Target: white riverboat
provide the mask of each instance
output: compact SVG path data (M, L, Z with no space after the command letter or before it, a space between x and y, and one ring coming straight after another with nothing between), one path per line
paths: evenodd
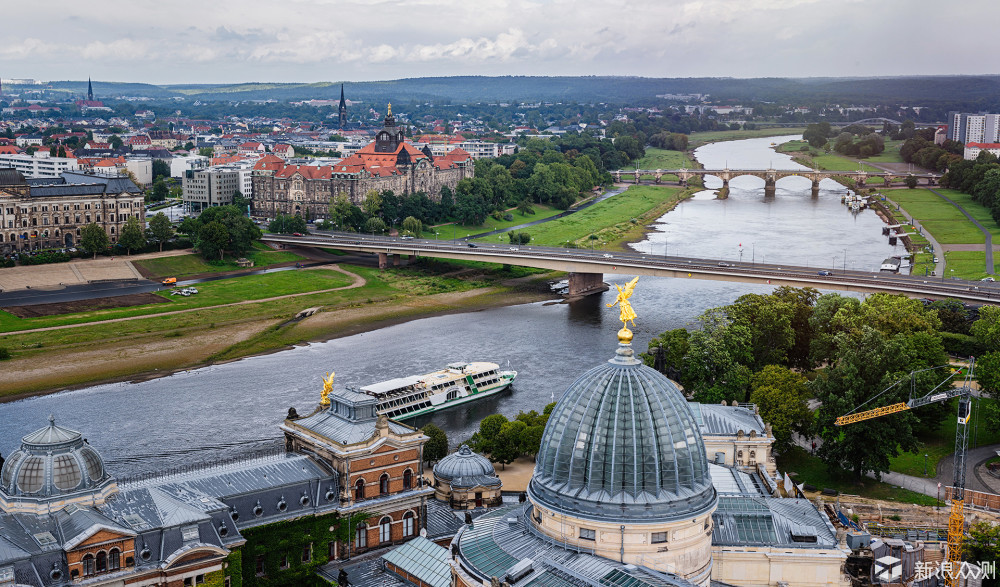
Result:
M517 376L517 372L512 370L500 370L499 364L488 362L476 362L466 363L458 362L449 364L446 368L427 374L398 378L361 387L358 391L378 398L377 412L394 419L406 419L476 400L495 394L508 388Z

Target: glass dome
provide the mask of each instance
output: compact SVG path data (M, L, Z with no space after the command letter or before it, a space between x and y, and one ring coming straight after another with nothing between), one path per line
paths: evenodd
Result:
M571 515L627 522L661 521L693 517L711 510L716 504L716 492L711 481L705 449L696 420L680 390L667 377L635 360L630 344L622 343L613 359L584 373L569 387L552 412L544 432L534 474L528 488L532 501L540 506Z
M82 437L80 433L57 425L51 416L49 426L22 437L21 448L10 455L0 472L0 491L9 496L36 498L46 498L95 489L110 480L100 456Z
M474 452L466 445L462 445L457 452L448 455L442 459L433 467L434 478L443 481L450 481L457 478L480 476L495 476L495 469L491 462L485 457Z

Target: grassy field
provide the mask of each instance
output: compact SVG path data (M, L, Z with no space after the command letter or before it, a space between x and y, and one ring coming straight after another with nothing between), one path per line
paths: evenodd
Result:
M509 211L513 216L513 220L496 220L489 216L483 226L470 226L455 224L445 224L424 228L424 238L433 239L436 231L438 240L448 240L464 238L470 235L497 230L509 229L514 226L547 218L558 214L564 211L546 205L534 204L533 208L536 213L523 215L515 210Z
M973 280L982 279L988 275L985 265L985 251L949 251L945 253L947 277L953 277Z
M887 139L884 141L885 149L881 154L866 158L867 161L887 163L902 163L903 161L900 155L899 150L900 146L905 142L901 140L895 140Z
M808 142L803 140L792 140L778 145L775 150L782 153L797 154L803 152L810 152L810 147Z
M633 164L633 168L646 169L686 169L700 168L700 165L696 162L685 152L663 149L648 146L645 151L645 155ZM671 174L666 174L661 177L661 181L678 181L678 176ZM621 170L623 174L623 181L633 180L635 176L625 176L630 170L626 168ZM641 175L640 180L655 180L654 176L650 174Z
M981 244L986 241L982 232L966 218L962 212L943 199L928 190L921 189L896 190L886 195L897 203L912 217L918 221L942 244Z
M567 217L554 220L527 230L532 236L532 244L556 246L565 246L568 242L583 248L593 246L597 248L618 246L622 242L641 236L646 224L665 213L691 192L675 187L645 186L632 186L627 191Z
M903 453L897 457L890 459L890 470L897 472L919 477L924 476L924 454L928 454L927 463L928 478L936 476L936 468L939 461L954 452L957 422L954 416L957 409L957 398L934 408L943 410L947 415L939 429L932 434L921 439L924 444L914 453ZM972 429L976 427L970 422L969 446L983 446L1000 442L1000 430L991 430L980 421L977 429L978 437L973 437ZM996 400L984 399L980 402L995 402Z
M751 130L733 130L713 131L691 133L690 137L689 148L694 149L707 143L734 140L777 136L800 135L804 132L805 128L806 127L785 128L766 128Z
M993 238L1000 242L1000 227L993 218L989 209L974 201L970 195L955 190L940 188L934 188L935 191L940 193L952 200L960 206L989 231Z
M935 505L935 498L867 478L857 481L850 472L842 471L831 472L821 460L800 447L795 447L777 457L778 470L788 473L796 483L808 483L821 489L826 488L834 489L843 493L860 495L869 498L922 505Z
M134 264L152 273L154 278L177 277L216 272L232 271L240 269L235 258L228 256L223 260L205 261L199 254L191 254L178 256L164 257L134 261ZM247 254L247 258L253 261L256 268L282 263L300 261L304 258L290 251L277 251L264 246L259 243L255 243L255 248Z

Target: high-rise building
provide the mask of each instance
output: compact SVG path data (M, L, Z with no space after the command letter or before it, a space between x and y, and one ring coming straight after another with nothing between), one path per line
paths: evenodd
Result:
M948 131L947 138L964 144L973 143L990 143L997 142L1000 137L1000 114L991 114L985 113L973 114L954 111L948 113Z

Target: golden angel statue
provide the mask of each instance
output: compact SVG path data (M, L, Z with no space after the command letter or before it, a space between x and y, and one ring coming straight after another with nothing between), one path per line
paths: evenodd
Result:
M606 305L611 308L618 303L620 310L620 319L623 323L623 330L627 330L628 322L632 322L634 327L634 319L637 317L629 301L629 299L633 293L638 280L638 275L623 287L616 284L618 294L615 302Z
M324 385L321 397L320 406L326 406L330 405L329 395L332 393L335 374L335 372L326 373L326 378L323 378Z

